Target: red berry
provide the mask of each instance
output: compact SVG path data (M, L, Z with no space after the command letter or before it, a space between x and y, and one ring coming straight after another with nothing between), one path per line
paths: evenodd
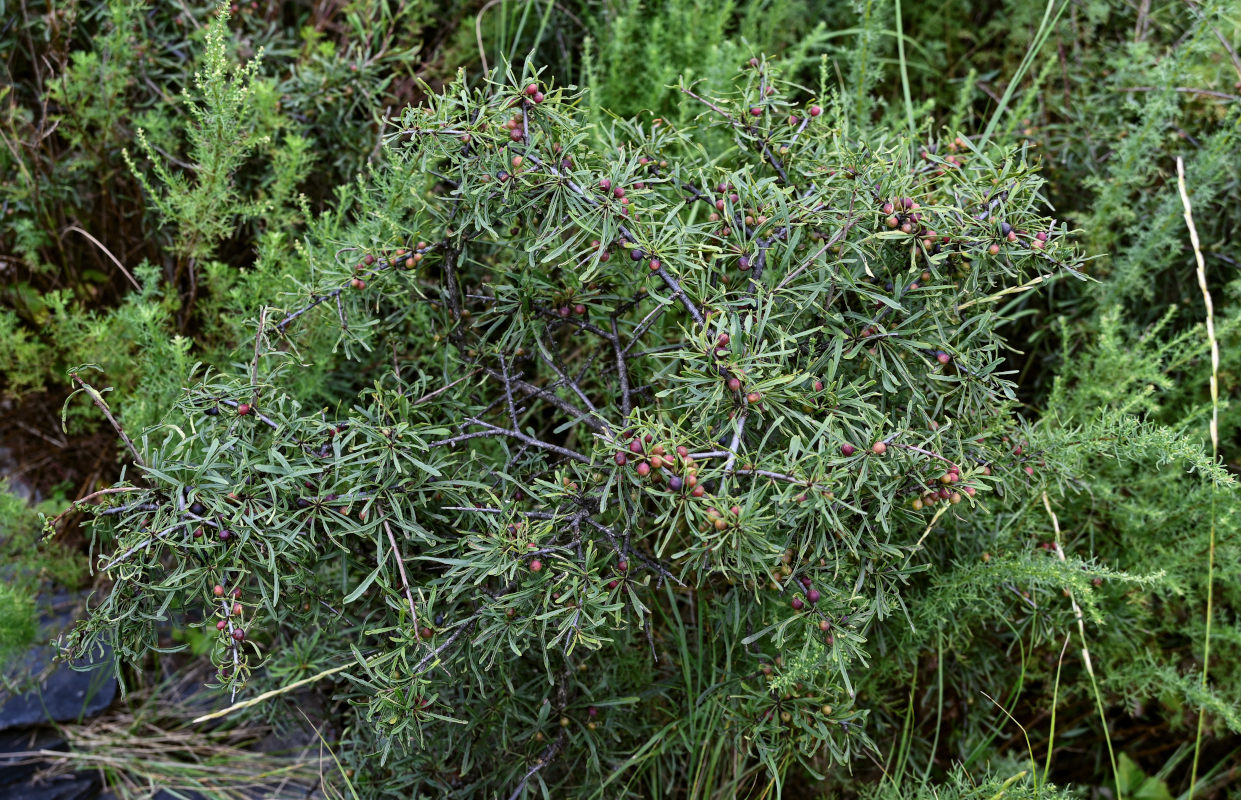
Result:
M887 446L885 442L881 441L876 441L873 445L871 449L874 454L878 455L882 455L886 452Z
M751 115L756 117L761 116L763 112L761 107L752 107L750 110Z
M855 448L853 445L845 443L840 449L843 456L851 456L855 452Z
M799 598L794 597L790 604L795 611L799 611L803 609L804 605L803 601Z
M735 377L730 377L727 382L727 386L730 391L736 392L741 389L741 381Z
M624 452L617 452L614 457L615 463L619 466L626 466L628 459Z
M816 380L813 384L813 388L815 392L822 392L824 385L821 380Z
M213 592L215 596L220 597L225 594L225 588L221 585L217 585L213 588Z
M628 568L628 564L626 560L623 559L617 562L616 570L622 573L626 572Z
M538 87L536 83L532 83L527 85L525 89L525 93L529 96L534 96L538 91Z
M623 187L617 186L612 190L613 196L617 198L621 198L625 197L625 191Z
M529 567L532 572L538 572L543 569L543 565L541 561L537 559L533 559L530 563Z
M810 116L815 117L821 115L822 111L821 107L815 105L810 108L809 111Z
M606 191L610 190L612 185L610 179L604 178L599 181L599 186L602 190Z
M652 258L649 263L649 269L652 271L658 271L661 266L661 261L658 259Z
M433 631L428 627L421 627L420 634L421 638L425 639L429 639L433 637Z
M243 629L239 628L235 628L232 632L232 638L238 642L243 641L245 637L245 633Z
M637 454L641 454L644 450L642 442L638 438L634 438L630 443L629 448L630 452Z
M699 498L703 497L705 493L705 488L701 485L696 485L691 491L691 496L695 498Z
M227 626L226 620L219 620L216 624L217 630L224 630Z
M251 406L246 403L240 403L236 409L238 415L243 416L248 415L251 410Z
M806 594L806 599L811 605L816 604L820 600L821 596L820 591L813 589L809 589Z
M650 474L651 468L649 464L645 462L642 462L637 465L636 469L638 476L645 477Z
M940 364L947 365L951 360L951 356L947 353L943 351L938 351L936 357Z
M544 94L541 92L536 92L532 99L535 104L539 104L543 102L545 98Z
M582 304L575 305L573 310L576 315L581 316L586 314L586 306Z

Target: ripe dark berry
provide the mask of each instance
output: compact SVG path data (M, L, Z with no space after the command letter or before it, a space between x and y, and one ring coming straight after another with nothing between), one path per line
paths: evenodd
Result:
M620 186L615 186L612 191L613 196L617 198L625 198L625 192L624 188Z
M612 580L608 582L607 587L610 590L614 590L620 583L616 580Z
M644 253L639 249L636 248L632 250L631 249L630 254L631 260L636 261L641 261L644 257Z
M634 438L630 443L629 448L630 452L637 454L643 453L644 449L642 442L638 438Z
M751 265L750 260L748 256L743 256L738 259L738 267L741 271L745 271L749 270Z
M433 631L428 627L421 627L420 634L421 638L425 639L429 639L433 637Z
M233 639L239 642L245 640L245 633L243 629L239 628L235 628L231 634Z
M610 190L612 185L610 179L604 178L599 181L599 187L604 191Z
M623 560L618 561L616 567L617 571L622 573L627 572L628 564L626 560L622 559Z
M680 491L683 486L683 482L681 478L675 475L670 477L668 482L668 486L671 491Z
M251 406L246 403L240 403L236 409L238 415L243 416L248 415L251 410Z
M311 505L310 501L303 497L300 497L295 501L298 508L306 508Z
M444 623L444 618L443 614L436 614L433 621L436 626L442 626Z
M227 541L231 538L232 534L231 530L225 529L221 529L218 533L218 537L220 541Z
M840 449L843 456L851 456L855 451L856 449L853 445L845 443Z
M587 713L589 717L593 718L597 717L598 713L598 708L591 706L587 708Z
M806 593L806 601L813 605L820 601L821 595L819 591L814 589L809 589Z
M543 569L543 565L541 561L537 559L533 559L530 563L529 567L532 572L539 572Z
M803 601L799 598L794 597L790 604L794 611L801 611L804 607Z
M208 416L217 416L220 412L218 406L210 406L204 410L204 414Z
M628 460L627 455L623 452L619 452L614 456L614 460L617 465L622 467L626 465Z

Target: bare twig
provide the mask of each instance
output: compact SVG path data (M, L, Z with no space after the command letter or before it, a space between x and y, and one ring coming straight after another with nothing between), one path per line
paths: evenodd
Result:
M142 468L146 466L137 448L110 411L101 394L93 387L83 381L75 371L69 374L72 380L79 384L105 416L115 431L129 450L136 465Z

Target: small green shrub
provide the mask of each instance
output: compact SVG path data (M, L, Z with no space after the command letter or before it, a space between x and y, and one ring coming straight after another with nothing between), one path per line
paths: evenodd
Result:
M904 588L925 568L926 529L945 514L971 516L991 493L1026 494L1056 474L1053 454L1020 452L1011 386L1001 374L998 300L1049 276L1072 275L1079 260L1066 232L1041 213L1039 176L1020 150L975 152L961 139L951 160L895 135L850 139L841 106L806 103L767 66L740 73L734 93L702 100L714 113L685 128L625 121L594 131L566 91L528 75L488 92L457 85L404 114L383 168L371 172L345 232L304 246L314 280L281 305L264 308L253 344L238 352L238 368L205 376L182 399L176 421L144 432L137 491L109 516L117 537L100 561L116 582L74 639L79 651L107 641L128 662L153 649L162 618L219 631L213 655L222 686L238 693L268 658L285 681L338 665L354 733L381 756L354 779L374 794L510 792L529 781L560 794L600 789L615 779L654 795L687 765L667 740L678 717L703 718L745 760L701 763L712 785L737 789L853 761L873 746L855 688L870 668L872 630L912 619ZM326 414L285 389L302 330L332 329L344 352L370 363L371 387L341 394ZM318 659L286 660L312 630ZM723 131L736 145L721 155L702 150ZM613 771L634 752L651 753L641 769ZM1072 570L1051 570L1044 581L1064 581Z

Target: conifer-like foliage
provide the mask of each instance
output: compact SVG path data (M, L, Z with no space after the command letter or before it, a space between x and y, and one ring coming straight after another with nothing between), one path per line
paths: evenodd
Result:
M914 621L907 594L943 561L927 555L940 527L1059 480L1058 454L1030 445L1002 365L1004 301L1081 266L1064 224L1048 215L1037 170L1022 148L976 148L967 134L929 142L860 130L832 93L812 97L757 58L719 95L680 88L703 112L682 126L648 117L597 124L573 93L525 68L477 89L460 80L404 114L386 137L384 161L342 192L339 212L306 219L287 293L262 302L232 368L199 372L170 418L132 438L133 470L98 515L99 565L114 581L69 643L78 652L109 643L126 663L164 649L158 631L168 619L204 630L225 698L308 678L333 687L360 796L653 796L685 774L729 794L855 762L872 746L868 705L856 693L875 663L875 632ZM324 408L291 390L325 334L360 367ZM103 408L86 369L74 381Z

